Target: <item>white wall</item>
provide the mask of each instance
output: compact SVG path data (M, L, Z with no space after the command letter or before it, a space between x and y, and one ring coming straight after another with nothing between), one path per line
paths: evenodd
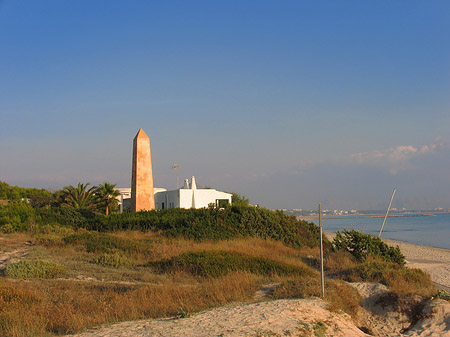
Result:
M162 204L164 201L164 208L171 208L172 204L173 207L188 208L203 208L207 207L211 203L215 204L217 199L226 199L231 205L231 200L232 194L219 191L212 189L179 189L177 190L160 192L155 194L155 203L156 209L162 209ZM193 201L195 201L195 205L193 205Z

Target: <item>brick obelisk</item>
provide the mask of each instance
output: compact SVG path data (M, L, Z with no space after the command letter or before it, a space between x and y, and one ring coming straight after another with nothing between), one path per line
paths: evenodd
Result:
M132 179L131 194L131 212L137 212L143 210L151 210L155 209L153 180L150 143L149 136L140 128L137 134L133 141Z

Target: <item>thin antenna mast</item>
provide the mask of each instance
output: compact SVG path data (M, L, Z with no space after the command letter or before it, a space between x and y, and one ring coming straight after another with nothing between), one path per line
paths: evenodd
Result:
M172 167L172 169L176 169L177 173L177 190L179 187L179 166L178 164L174 164Z
M394 196L396 192L396 188L394 188L390 201L388 208L386 212L382 226L379 233L379 238L381 238L381 235L386 222L386 220L388 216L392 203Z

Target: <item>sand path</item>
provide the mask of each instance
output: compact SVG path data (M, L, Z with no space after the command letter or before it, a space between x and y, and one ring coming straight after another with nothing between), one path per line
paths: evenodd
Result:
M24 243L25 246L14 247L14 249L6 251L2 249L1 245L0 248L0 274L4 272L4 268L5 269L7 264L14 262L24 257L29 253L30 249L30 244L31 243L28 242Z

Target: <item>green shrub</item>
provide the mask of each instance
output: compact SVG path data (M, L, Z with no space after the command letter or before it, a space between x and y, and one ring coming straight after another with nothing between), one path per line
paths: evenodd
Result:
M149 263L148 266L161 273L167 273L181 271L186 272L195 276L204 277L218 277L233 271L244 271L256 274L265 275L301 275L311 273L308 269L289 265L262 258L253 257L233 252L219 251L203 251L199 252L187 252L173 258Z
M26 279L35 278L50 279L59 277L64 275L67 273L67 269L65 266L54 263L49 261L37 260L22 260L15 263L8 264L6 268L5 273L8 277Z
M11 224L7 223L8 224L5 224L1 226L0 227L0 232L3 233L7 234L12 233L16 230L14 228Z
M89 226L89 221L93 221L97 215L89 211L81 209L77 209L69 207L61 207L56 209L56 220L59 224L72 227L76 229L79 228L84 228Z
M112 253L105 253L98 257L93 260L94 263L104 266L118 268L122 266L126 266L130 265L130 263L126 256L124 256L116 252Z
M444 290L439 290L436 295L435 297L438 298L443 299L449 301L450 301L450 293Z
M34 223L35 219L35 213L34 208L24 202L12 202L5 206L0 208L0 226L9 225L4 228L12 229L12 231L24 231L28 229L30 224Z
M231 206L224 209L209 208L201 209L183 209L179 208L132 213L114 214L107 217L103 216L97 216L87 221L85 228L90 230L103 231L128 230L159 231L169 237L183 237L196 240L227 240L238 237L258 237L280 241L292 247L315 246L319 244L319 229L315 224L299 220L280 211L271 211L265 208L244 206Z
M64 238L64 242L68 244L75 244L84 245L88 252L98 252L109 253L118 250L131 253L136 252L140 252L141 250L137 243L132 241L115 237L104 233L92 232L84 232L71 235Z
M343 250L347 251L355 257L359 261L365 261L370 256L375 257L379 257L385 260L385 261L394 262L400 265L406 264L405 257L401 252L398 246L396 247L389 246L383 242L380 238L369 235L353 230L348 231L345 228L342 232L338 231L332 243L332 250L336 251Z
M74 234L74 229L71 227L66 226L62 226L58 224L44 224L46 225L42 225L37 228L37 233L35 234L51 234L63 236L67 236L73 234Z

